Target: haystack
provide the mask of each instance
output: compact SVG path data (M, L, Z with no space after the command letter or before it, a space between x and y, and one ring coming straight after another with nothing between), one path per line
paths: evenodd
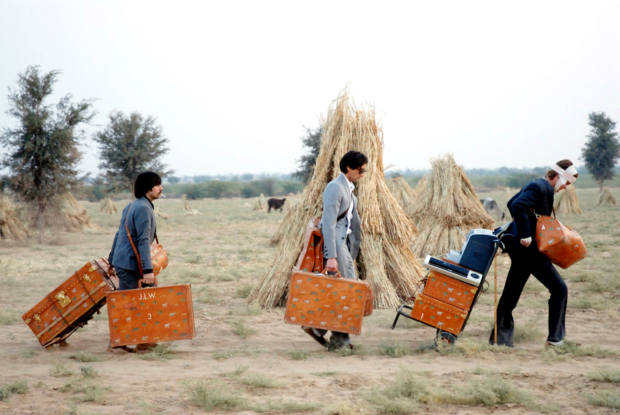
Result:
M415 223L420 233L413 246L413 250L418 257L423 257L427 255L440 256L447 254L451 249L460 249L465 240L465 236L471 229L493 229L495 221L483 208L475 191L463 168L459 166L450 154L431 161L432 171L419 182L415 189L416 197L412 206L412 211Z
M616 199L615 198L611 192L609 188L605 187L602 191L599 196L599 199L597 205L616 205L617 203Z
M266 210L267 208L267 202L265 197L264 194L261 193L260 197L256 199L253 208L253 210L257 211L258 210Z
M388 187L405 212L413 219L413 213L412 208L414 201L415 197L415 193L404 178L401 177L393 179L387 181Z
M574 186L568 186L565 190L560 192L556 198L554 207L556 213L561 215L566 214L582 214L576 192Z
M116 214L118 210L116 206L109 197L102 200L100 206L100 210L105 214L110 214L108 215Z
M102 228L97 225L92 223L91 219L86 210L74 197L71 193L66 193L58 199L58 208L60 215L52 217L48 220L54 229L61 230L67 232L82 232L92 230L102 230Z
M185 194L181 196L181 198L183 206L182 205L181 210L191 211L192 209L192 208Z
M357 259L358 276L373 287L376 308L393 308L416 291L423 274L422 270L409 246L416 236L416 227L389 190L384 180L382 130L376 122L374 108L358 109L349 99L348 93L345 89L330 107L327 117L323 122L323 134L320 151L313 174L298 202L285 216L272 240L277 245L274 259L248 298L248 302L265 307L273 307L285 304L292 269L302 248L305 228L311 218L321 216L323 191L328 183L340 174L338 164L343 155L350 150L360 151L370 157L366 174L356 187L362 231L360 253Z
M28 232L16 212L12 203L8 197L2 196L0 199L0 239L5 240L22 240L28 238Z
M509 187L505 187L502 197L507 201L508 201L519 191L516 189L512 189Z
M171 217L167 214L163 212L157 207L156 209L155 207L154 213L155 213L157 217L161 217L161 218L166 220L170 218Z

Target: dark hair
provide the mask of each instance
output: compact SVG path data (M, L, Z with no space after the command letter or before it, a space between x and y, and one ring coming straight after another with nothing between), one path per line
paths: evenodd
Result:
M556 165L565 170L569 168L569 167L573 165L573 162L568 159L564 159L562 160L557 162ZM551 180L552 180L559 174L554 170L548 170L546 174L544 175L547 177ZM577 178L579 175L578 173L573 177Z
M357 169L364 165L368 163L368 159L367 156L360 152L356 151L349 151L344 155L340 161L339 165L341 172L346 174L348 171L347 167L351 168L352 170Z
M157 174L153 172L143 172L138 175L134 184L134 196L138 199L146 195L146 193L156 186L162 183L161 177Z

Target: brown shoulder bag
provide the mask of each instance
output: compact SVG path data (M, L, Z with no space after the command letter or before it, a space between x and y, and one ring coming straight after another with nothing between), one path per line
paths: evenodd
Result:
M566 269L587 256L587 251L582 238L578 233L560 222L555 216L555 210L553 217L538 214L532 210L537 219L536 232L536 240L539 251L549 258L551 262L560 267Z
M156 244L151 244L151 260L153 267L153 273L156 277L161 271L167 267L168 263L168 257L167 252L159 242L155 232ZM126 223L126 232L131 245L137 258L138 265L141 278L144 275L140 256L133 242L128 226L127 222L129 218L129 215L133 202L132 202L127 212Z

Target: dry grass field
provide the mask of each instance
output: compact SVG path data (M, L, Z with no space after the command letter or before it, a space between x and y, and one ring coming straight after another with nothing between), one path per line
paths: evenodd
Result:
M43 350L19 317L88 260L107 256L121 216L100 214L98 204L83 202L93 219L104 230L96 233L55 235L49 244L1 242L0 247L0 414L161 414L242 413L402 414L407 413L464 414L507 413L608 414L620 408L620 208L596 206L597 189L577 191L584 214L558 218L579 231L585 240L590 256L568 270L560 270L569 286L566 347L544 350L548 293L538 281L530 279L515 314L519 349L491 347L486 343L493 320L493 284L473 311L467 330L454 348L431 349L435 330L402 318L394 332L390 328L395 311L378 310L364 321L363 334L352 339L357 346L353 354L328 353L295 326L283 324L283 309L264 310L245 305L244 299L272 258L274 250L266 244L284 215L251 210L243 199L193 201L191 205L203 215L186 215L180 199L155 202L171 218L158 220L158 236L170 255L169 267L160 275L160 284L192 283L197 335L194 339L160 346L153 352L144 354L107 353L108 331L106 311L70 337L67 347ZM508 256L499 257L499 286L501 291L509 265ZM478 195L494 197L505 207L501 192ZM128 201L116 203L121 209Z

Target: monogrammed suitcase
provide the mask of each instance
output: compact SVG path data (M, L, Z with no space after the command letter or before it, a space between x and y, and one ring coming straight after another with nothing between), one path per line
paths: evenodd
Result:
M359 335L361 332L363 317L372 313L373 305L373 295L369 284L365 282L294 270L290 286L285 315L286 323Z
M431 271L424 286L423 294L443 302L452 306L466 311L470 309L478 289L477 287L460 281L435 271Z
M410 315L411 318L455 335L459 335L469 312L450 305L431 297L422 294L418 294L415 299L413 308Z
M195 328L191 288L191 284L169 286L141 288L132 290L109 292L107 303L111 346L116 347L120 346L191 339L195 336Z
M48 347L65 340L76 330L85 325L100 308L105 304L107 291L112 291L118 289L118 279L113 275L108 276L110 268L106 258L89 262L85 265L34 307L21 317L34 333L42 346Z

